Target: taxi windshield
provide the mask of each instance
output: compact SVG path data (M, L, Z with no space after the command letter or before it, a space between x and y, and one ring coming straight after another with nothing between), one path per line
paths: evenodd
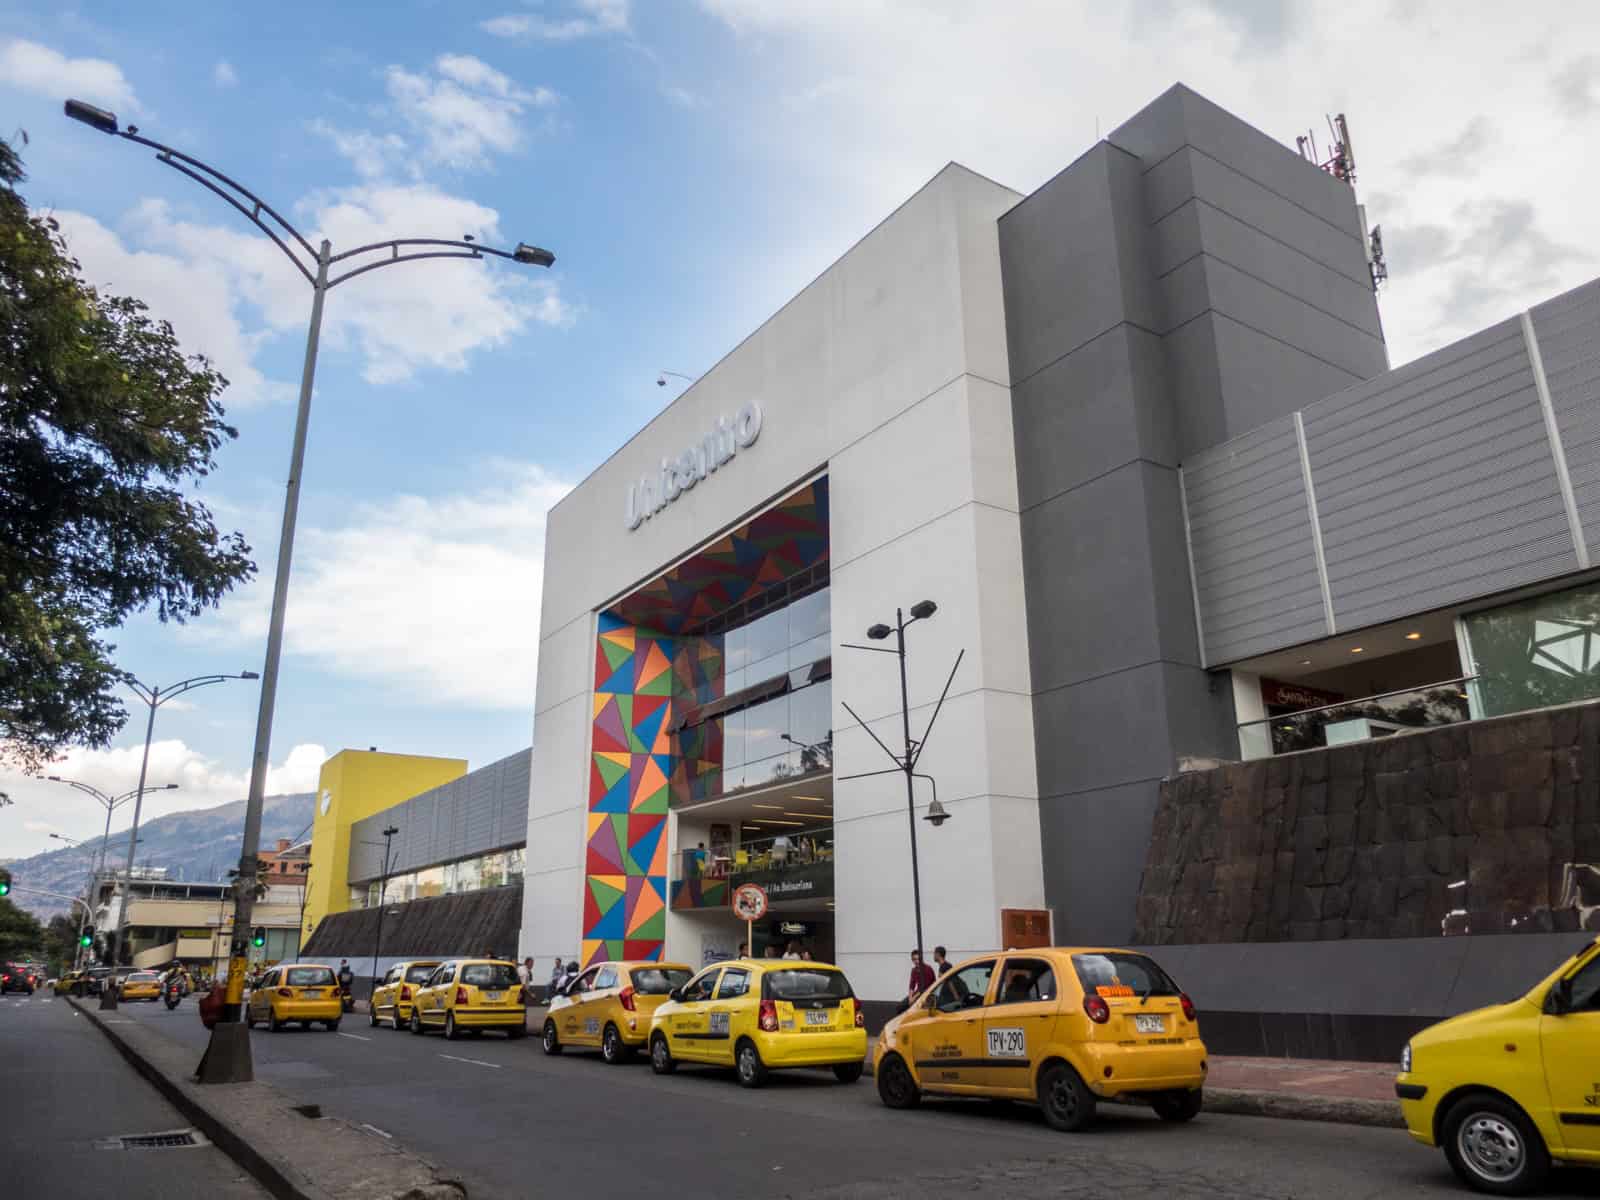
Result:
M285 984L289 986L305 987L333 986L336 980L330 967L290 967L286 973Z
M414 984L422 984L436 971L437 964L424 964L411 966L405 973L404 982Z
M515 986L517 980L513 969L509 964L499 963L477 963L464 966L460 978L461 983L482 988L503 989Z
M682 968L670 968L648 967L633 969L632 974L633 985L637 993L644 995L666 995L689 981L692 972Z
M127 982L134 983L141 983L154 982L158 981L158 976L152 972L136 972L127 976Z
M1086 993L1103 996L1177 996L1180 990L1156 963L1144 955L1124 952L1074 953L1072 960L1077 975Z
M853 995L843 972L803 968L769 970L762 979L762 998L788 1001L822 999L842 1000Z

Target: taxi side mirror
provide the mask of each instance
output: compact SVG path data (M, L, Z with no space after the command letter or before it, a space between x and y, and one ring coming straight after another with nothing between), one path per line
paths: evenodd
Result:
M683 998L682 988L673 988L668 995L668 1000L675 1002L681 1002Z
M1559 979L1551 989L1547 1001L1547 1008L1552 1014L1563 1015L1570 1011L1571 1005L1571 979Z

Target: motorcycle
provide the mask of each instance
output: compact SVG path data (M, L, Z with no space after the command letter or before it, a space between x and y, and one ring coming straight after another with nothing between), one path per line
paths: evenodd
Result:
M346 1013L351 1013L354 1009L354 1001L352 991L350 985L345 983L341 983L339 988L340 992L342 1011Z
M171 1011L178 1006L182 998L182 984L177 980L172 980L164 987L164 1001L167 1009Z

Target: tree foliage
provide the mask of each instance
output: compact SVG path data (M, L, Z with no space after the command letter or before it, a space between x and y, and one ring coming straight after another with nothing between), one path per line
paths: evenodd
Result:
M0 960L24 959L39 952L43 945L43 930L38 920L32 914L16 905L10 898L0 897Z
M127 718L114 689L122 677L101 634L152 605L163 622L196 616L256 570L241 534L220 532L208 508L185 493L214 469L216 450L236 435L218 399L227 382L202 356L184 356L170 323L152 318L138 299L103 295L85 283L53 218L31 213L17 189L25 175L12 147L0 140L0 740L0 754L32 768L70 743L105 746Z

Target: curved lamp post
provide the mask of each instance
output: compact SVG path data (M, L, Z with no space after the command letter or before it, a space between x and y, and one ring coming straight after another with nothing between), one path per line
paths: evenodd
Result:
M248 939L258 870L258 847L291 562L311 398L325 296L330 289L359 275L398 263L437 258L483 259L486 255L547 269L555 262L552 252L520 241L510 252L480 245L472 239L402 238L370 243L334 254L327 238L314 251L309 241L276 210L236 181L201 160L139 135L136 125L123 130L114 114L75 99L64 102L66 115L104 133L156 150L156 159L187 176L231 205L272 240L314 289L283 514L243 836L226 1000L198 1075L202 1083L243 1082L254 1078L248 1038L240 1020Z

